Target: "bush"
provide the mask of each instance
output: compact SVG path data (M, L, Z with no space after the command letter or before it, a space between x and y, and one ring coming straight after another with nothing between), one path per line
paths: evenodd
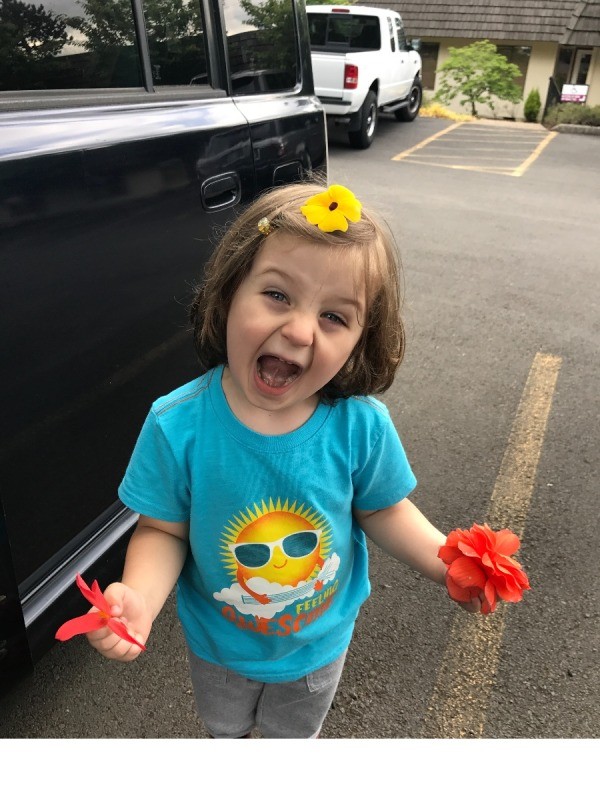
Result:
M541 108L541 99L540 94L537 88L533 88L528 95L524 105L524 115L526 120L530 122L536 122L538 118Z
M551 128L559 124L573 124L595 126L600 126L600 105L592 106L588 106L570 103L556 105L551 107L545 117L543 123L546 127Z

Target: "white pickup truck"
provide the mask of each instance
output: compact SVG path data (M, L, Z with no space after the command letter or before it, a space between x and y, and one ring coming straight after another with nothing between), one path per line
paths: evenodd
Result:
M315 92L323 104L329 125L346 125L350 144L362 150L370 146L375 135L379 110L393 112L398 120L411 121L417 116L422 100L420 40L407 41L401 16L392 10L363 6L307 5Z

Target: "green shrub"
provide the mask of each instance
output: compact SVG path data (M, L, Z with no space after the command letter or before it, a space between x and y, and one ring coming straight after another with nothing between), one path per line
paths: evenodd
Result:
M539 91L537 88L533 88L528 95L524 105L524 111L525 119L530 122L536 122L538 118L541 108L541 99Z
M543 121L545 126L549 128L559 124L574 124L594 126L600 126L600 105L592 106L588 106L572 103L556 104L550 108Z

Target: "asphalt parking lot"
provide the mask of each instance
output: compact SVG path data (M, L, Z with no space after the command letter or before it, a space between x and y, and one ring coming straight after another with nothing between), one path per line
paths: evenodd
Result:
M429 166L458 170L488 172L516 177L522 176L545 148L559 134L546 130L543 126L523 123L499 122L481 120L476 122L456 122L431 135L416 145L394 156L393 161L405 160Z
M368 151L353 151L341 136L331 135L329 182L344 183L388 221L401 250L404 269L408 350L395 383L385 397L419 480L413 500L444 531L495 515L498 524L516 529L523 540L519 556L534 586L524 600L468 636L473 620L452 607L443 593L373 549L371 556L372 594L361 613L337 697L323 731L323 739L455 739L519 740L519 753L527 759L527 741L554 740L561 745L560 756L545 759L544 779L577 791L592 760L583 747L574 754L568 743L597 740L600 733L600 632L596 498L600 471L600 431L598 425L599 279L600 137L561 135L550 138L535 126L525 148L520 126L489 125L500 134L485 134L486 163L464 133L479 132L475 123L453 128L450 121L420 118L408 126L382 118L374 144ZM181 635L171 602L159 619L148 654L131 665L106 664L80 640L56 648L41 663L34 675L0 705L0 736L6 738L199 739L207 736L195 716ZM383 750L396 764L407 750ZM434 143L453 148L442 160Z

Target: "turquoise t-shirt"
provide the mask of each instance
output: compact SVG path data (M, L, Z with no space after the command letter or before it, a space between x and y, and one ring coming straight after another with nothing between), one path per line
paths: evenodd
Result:
M352 508L375 510L401 501L417 484L386 407L373 397L352 398L330 405L320 404L305 425L288 434L268 436L254 432L239 421L230 410L221 386L222 366L155 401L144 424L119 491L122 502L136 512L165 521L190 521L190 548L177 588L178 611L187 643L197 656L259 681L274 682L295 680L335 660L349 645L358 611L370 592L365 535L352 516Z

